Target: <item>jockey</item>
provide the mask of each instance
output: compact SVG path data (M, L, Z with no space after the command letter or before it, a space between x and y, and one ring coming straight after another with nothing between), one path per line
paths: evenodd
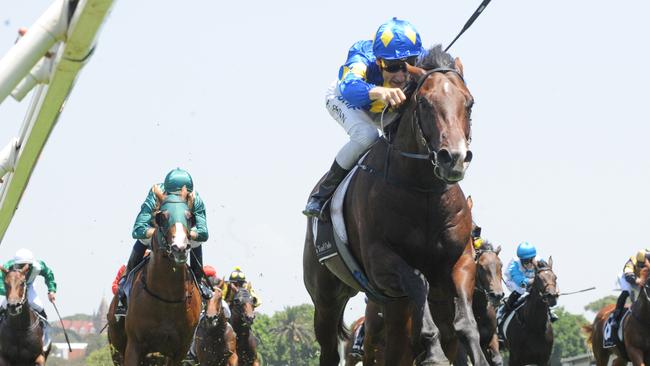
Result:
M208 235L205 206L198 193L194 189L192 177L188 172L179 168L172 170L167 174L163 183L158 185L164 194L179 194L184 186L194 197L193 215L196 225L190 229L190 236L191 252L190 266L198 282L203 297L207 299L212 298L212 291L202 284L203 275L202 266L202 250L201 243L207 241ZM152 188L148 194L135 221L132 236L136 241L134 245L126 267L125 274L127 274L132 270L142 261L145 251L150 245L155 229L152 224L154 219L153 212L159 204ZM126 307L125 294L123 294L123 286L119 286L119 302L115 312L117 316L126 314Z
M31 251L23 248L18 250L15 254L14 258L5 264L4 268L9 269L13 267L17 267L21 268L25 265L29 266L26 283L27 299L30 307L45 319L47 319L43 304L33 286L33 284L37 276L42 276L48 289L48 298L50 302L55 303L57 287L52 270L41 260L35 260ZM4 285L4 273L0 271L0 295L6 296L6 291ZM4 298L0 304L0 320L6 311L6 298Z
M486 241L485 239L481 238L481 232L482 230L480 226L474 225L471 235L472 235L472 241L474 250L477 251L481 248Z
M650 250L645 249L639 251L633 256L629 258L625 264L623 271L619 278L619 284L622 291L617 300L615 309L612 317L613 319L611 324L613 329L618 329L620 319L624 311L627 298L630 297L631 301L635 302L635 291L638 291L641 284L639 277L641 269L645 268L645 263L646 259L650 260Z
M238 288L243 288L247 289L250 293L254 301L253 304L255 308L259 307L261 305L261 301L259 297L252 288L252 284L246 280L246 276L239 266L237 266L230 275L228 282ZM222 286L223 293L223 297L227 303L231 303L234 298L234 293L230 292L228 284L224 282Z
M224 283L223 279L219 278L217 275L216 269L212 266L208 265L203 266L203 270L205 274L205 279L208 283L212 289L217 288L221 289ZM230 320L231 312L228 303L224 299L222 295L221 300L221 304L226 318Z
M357 161L379 138L378 128L384 127L397 118L397 113L393 110L406 100L403 90L410 78L406 70L406 63L414 65L418 58L423 52L420 36L413 25L406 21L394 18L379 27L373 40L364 40L356 42L350 49L345 64L340 67L338 78L330 87L326 94L326 107L331 116L344 128L351 139L338 153L329 171L310 197L303 213L309 217L318 217L323 206ZM383 113L386 106L392 107L387 113Z
M514 309L515 305L522 295L526 294L534 281L536 273L536 263L535 259L537 254L536 248L531 244L527 242L521 242L517 248L517 255L518 259L512 259L507 267L506 280L506 286L511 292L504 306L500 308L499 318L504 314ZM549 308L549 315L552 322L557 321L557 317Z

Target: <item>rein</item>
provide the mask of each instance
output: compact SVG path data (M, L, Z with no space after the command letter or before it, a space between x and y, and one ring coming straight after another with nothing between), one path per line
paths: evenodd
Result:
M149 289L146 283L147 266L145 266L140 277L141 282L146 293L152 297L160 301L165 303L174 304L183 303L191 297L186 288L185 294L183 298L179 300L172 300L166 299L156 294ZM163 255L167 254L166 257L169 257L171 254L171 248L168 244L162 245L157 242L164 240L166 243L166 240L157 227L154 237L156 243L152 243L152 245L158 245L159 249L163 250ZM168 248L169 254L167 251Z

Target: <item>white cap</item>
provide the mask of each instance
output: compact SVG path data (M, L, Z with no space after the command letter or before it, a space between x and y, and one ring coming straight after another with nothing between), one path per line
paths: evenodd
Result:
M33 253L29 250L24 248L20 248L15 254L14 259L14 264L33 264L34 260L34 258Z

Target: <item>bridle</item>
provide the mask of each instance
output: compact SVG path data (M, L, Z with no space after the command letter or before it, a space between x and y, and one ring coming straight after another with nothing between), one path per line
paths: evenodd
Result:
M540 273L545 272L551 272L552 274L552 269L547 267L545 267L540 269L536 269L536 278L539 278L539 281L543 283L543 286L540 290L536 285L535 289L538 293L543 302L547 303L547 297L556 296L547 291L548 287L552 286L554 284L550 283L545 283L545 282L539 275Z
M495 253L497 252L492 249L480 249L475 251L475 261L477 268L477 272L479 268L480 268L479 263L480 258L483 254L491 252L497 254ZM475 290L481 291L490 302L492 302L489 289L486 289L481 282L482 281L475 281Z
M27 300L27 282L25 278L21 286L23 289L23 294L20 302L19 303L11 304L7 303L7 310L9 314L11 314L10 309L13 309L15 315L21 314L23 306L26 304ZM8 272L19 272L19 270L14 268Z
M414 129L417 128L416 133L419 134L419 143L427 149L427 154L408 152L402 151L398 149L391 143L387 141L389 148L399 153L399 155L410 159L425 160L429 160L435 169L439 166L438 161L438 150L434 149L426 137L422 126L419 105L423 99L418 96L418 92L428 78L430 76L435 73L440 73L444 74L449 73L454 73L465 83L465 81L461 74L455 69L444 67L440 67L426 71L419 79L412 93L413 97L416 102L414 117L411 120ZM383 130L383 111L382 113L382 132ZM389 107L387 105L384 111Z

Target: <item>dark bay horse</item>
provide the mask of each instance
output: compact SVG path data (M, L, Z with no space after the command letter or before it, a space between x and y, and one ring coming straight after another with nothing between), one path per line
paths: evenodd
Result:
M506 340L505 344L510 353L509 365L513 366L534 364L539 365L549 365L553 342L553 331L549 314L549 308L556 305L559 294L556 275L552 271L553 260L551 256L547 262L541 260L537 261L535 277L524 305L517 310L508 327L505 331Z
M476 284L472 303L474 315L478 325L481 347L490 365L502 365L503 361L499 351L498 337L496 333L497 325L496 311L504 296L502 281L502 263L498 255L501 251L501 247L494 248L492 244L488 242L484 242L476 251L476 261L477 265ZM460 365L464 364L462 360L457 360L454 365ZM462 357L466 358L466 352L459 352Z
M27 298L26 277L30 267L26 264L20 268L15 267L10 269L6 269L0 266L0 270L4 273L4 284L6 292L7 308L7 315L0 325L0 366L23 366L44 365L51 349L43 350L43 332L38 315L28 305Z
M255 319L254 306L254 299L248 290L243 287L237 287L230 284L230 291L234 291L234 295L231 307L232 316L231 317L231 323L236 335L236 347L239 365L244 366L259 366L259 362L257 352L257 340L251 331L253 323Z
M135 277L130 291L128 311L125 320L115 321L114 313L117 297L112 300L108 316L108 330L109 340L114 349L113 356L114 363L132 366L155 362L164 357L167 365L179 365L185 357L191 344L195 328L198 323L202 302L200 294L188 270L186 263L189 249L189 230L191 226L193 199L184 187L179 195L164 195L156 185L153 189L160 207L155 213L155 230L151 244L152 253L149 260Z
M213 298L208 301L205 313L201 319L197 328L195 336L194 351L201 366L238 366L238 359L236 351L236 337L235 333L227 320L222 307L222 292L220 288L215 286Z
M645 266L641 272L640 276L642 287L638 297L631 307L631 316L627 316L622 323L624 335L624 344L627 357L621 354L618 347L607 348L603 348L603 334L605 324L610 315L614 310L615 305L608 305L599 311L592 325L583 327L588 336L588 343L591 345L597 366L605 366L607 365L611 355L617 356L612 365L619 366L627 365L628 360L632 362L634 366L646 365L650 365L650 281L648 281L650 270L650 264L646 259Z
M352 353L353 344L354 336L362 325L364 324L365 320L365 316L363 316L356 320L352 325L350 330L352 337L345 342L344 349L344 354L345 366L353 366L357 365L357 363L362 361L362 357L358 355ZM365 337L364 342L365 344Z
M351 179L343 208L350 250L365 271L371 284L392 299L383 304L386 340L385 365L404 365L415 358L417 366L448 363L440 346L438 329L432 318L427 299L430 290L448 304L457 304L455 326L471 346L471 355L476 365L487 365L480 346L478 329L472 311L472 300L476 268L471 245L471 215L462 191L457 183L463 178L472 156L468 148L470 139L470 115L473 99L464 81L462 64L437 46L430 50L417 67L407 66L411 75L417 78L401 111L401 116L389 139L380 139L370 150L361 164L361 169ZM345 306L355 290L347 286L318 262L314 251L312 226L309 220L303 254L304 282L315 306L315 334L321 349L320 366L339 365L338 335L346 336L342 319Z

